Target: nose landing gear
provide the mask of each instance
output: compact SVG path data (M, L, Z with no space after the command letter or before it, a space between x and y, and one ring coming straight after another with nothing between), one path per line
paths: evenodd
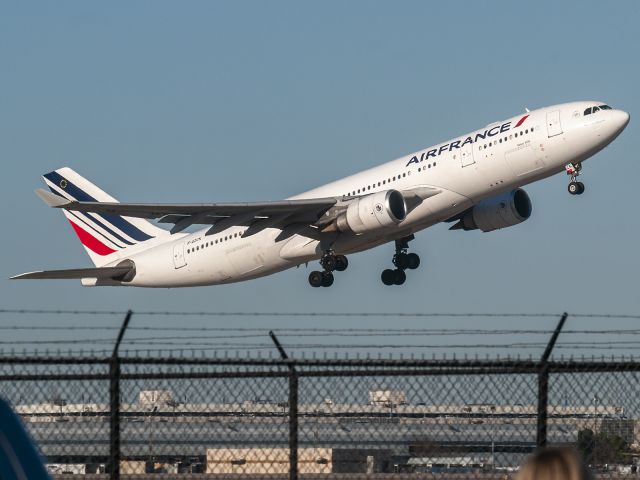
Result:
M577 177L581 174L582 167L581 163L570 163L565 166L565 168L567 175L570 175L570 182L568 186L568 192L572 195L580 195L585 192L585 187L582 182L576 181Z
M332 272L337 271L343 271L347 269L348 265L348 260L346 256L342 255L337 255L332 251L328 250L323 255L319 261L324 271L312 271L309 276L309 282L311 286L315 288L320 287L330 287L334 281L334 276Z
M414 234L395 241L396 251L392 261L396 269L386 269L382 272L381 277L382 282L386 285L402 285L406 280L406 275L405 270L408 269L412 270L418 268L420 264L420 257L414 253L407 253L408 247L408 242L414 239Z

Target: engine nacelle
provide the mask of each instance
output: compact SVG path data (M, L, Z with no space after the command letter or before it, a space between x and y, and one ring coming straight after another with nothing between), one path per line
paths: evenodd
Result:
M461 228L465 230L470 230L479 229L484 232L488 232L518 224L524 221L530 217L532 210L532 203L527 193L523 190L519 188L492 198L486 199L480 202L461 217L460 222L453 228Z
M398 190L388 190L386 191L370 194L359 198L353 201L348 205L347 210L336 219L336 225L338 230L342 232L352 232L359 234L395 226L406 218L407 208L403 195Z

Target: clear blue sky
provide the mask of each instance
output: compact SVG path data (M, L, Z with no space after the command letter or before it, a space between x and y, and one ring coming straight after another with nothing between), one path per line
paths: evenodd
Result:
M0 11L0 152L4 169L1 197L4 207L2 278L28 270L91 266L89 260L60 213L46 208L32 191L42 185L40 174L67 164L122 200L161 202L214 202L280 199L386 161L523 111L565 101L597 98L631 113L631 124L618 140L585 164L586 195L571 198L566 191L567 179L561 175L527 187L535 208L530 220L516 227L493 233L449 232L443 224L418 235L411 248L422 256L423 264L400 289L383 287L379 272L390 265L392 245L352 256L349 271L338 275L332 289L310 289L306 279L310 269L294 269L274 276L236 285L176 290L149 290L118 288L85 289L76 282L0 282L0 307L244 311L598 312L639 313L638 276L640 269L637 181L640 171L637 147L640 73L639 2L230 2L64 2L5 2ZM179 324L312 327L317 325L385 327L389 320L255 319L181 320ZM551 327L552 320L491 321L421 320L393 322L404 327ZM574 327L605 328L601 321L575 320ZM176 319L147 319L146 325L175 325ZM32 321L30 317L4 318L0 322Z

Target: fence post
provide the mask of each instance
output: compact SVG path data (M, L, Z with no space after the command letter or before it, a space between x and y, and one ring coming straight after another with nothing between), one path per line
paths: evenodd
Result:
M547 346L539 362L538 381L537 431L536 444L538 448L547 446L547 420L549 375L548 362L558 337L566 321L568 315L565 311L561 317L559 322L547 345Z
M289 367L289 465L289 480L298 480L298 375L294 365L290 362ZM269 335L277 348L283 360L288 360L289 358L286 352L275 335L273 331L269 331Z
M118 354L119 347L133 312L128 310L125 317L119 332L109 364L110 390L110 442L109 471L111 480L120 480L120 374L120 366Z

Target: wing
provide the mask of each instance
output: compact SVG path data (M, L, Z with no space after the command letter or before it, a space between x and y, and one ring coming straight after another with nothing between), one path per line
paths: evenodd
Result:
M40 271L30 272L10 277L10 279L81 279L85 278L112 279L120 280L133 271L134 267L129 265L129 266L104 267L100 268L87 268L60 270Z
M207 234L216 233L232 226L252 226L254 230L258 222L262 228L294 224L313 225L322 215L337 203L337 199L333 198L302 199L267 202L197 204L156 204L71 201L43 189L39 189L35 191L49 206L68 210L153 219L157 219L161 223L175 224L170 233L176 233L194 224L214 225Z
M194 204L153 204L106 202L92 202L69 200L41 188L35 191L49 206L68 210L151 219L157 219L159 223L173 224L170 233L177 233L194 224L211 225L207 235L221 232L233 226L249 226L244 236L252 235L266 228L274 227L279 228L289 227L285 236L298 232L316 239L323 227L330 223L347 208L350 203L361 197L350 197L339 199L333 197L289 200L266 202ZM405 199L408 213L425 200L441 192L440 189L428 186L420 186L410 189L401 191Z

